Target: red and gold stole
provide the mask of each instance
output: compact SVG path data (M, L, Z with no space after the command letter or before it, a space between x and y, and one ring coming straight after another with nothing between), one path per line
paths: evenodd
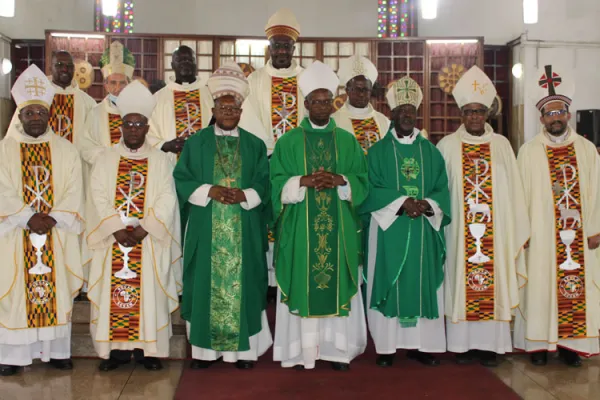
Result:
M122 133L120 129L122 125L122 120L120 115L116 114L108 113L109 132L110 136L110 141L111 145L119 143L122 135Z
M173 91L174 100L175 122L176 136L186 138L193 135L202 128L202 114L200 94L200 89L188 91Z
M555 232L557 269L558 331L558 339L587 338L586 310L586 282L584 252L586 239L584 236L581 197L578 166L574 144L561 147L550 147L546 148L555 207Z
M58 322L57 314L55 260L53 245L53 237L52 232L48 233L44 245L38 249L32 244L30 230L23 230L24 259L24 278L26 298L26 307L28 328L39 328L56 326ZM52 209L54 196L53 191L52 164L50 143L33 144L21 143L20 148L22 166L23 202L37 212L49 213ZM29 270L37 264L38 260L51 269L48 273L41 275L30 274Z
M142 278L142 243L137 244L129 253L128 268L137 274L136 278L124 280L114 275L124 267L123 253L115 241L112 248L111 301L110 319L111 317L109 340L113 342L139 341L139 337L142 294L141 286ZM148 165L147 159L133 160L121 157L119 164L115 198L115 209L125 212L129 209L129 217L142 219L144 215L145 193L147 179Z
M380 135L379 128L374 118L368 118L363 120L355 119L351 119L352 124L355 136L364 151L366 156L369 148L380 139Z
M284 134L298 126L298 110L299 112L297 77L292 77L286 78L272 77L271 93L272 127L275 141Z
M50 114L49 123L55 133L73 143L74 106L74 94L55 94L50 110Z
M487 321L494 320L494 307L495 303L494 286L494 241L492 173L491 147L489 143L479 145L463 143L462 148L464 219L465 255L466 321Z

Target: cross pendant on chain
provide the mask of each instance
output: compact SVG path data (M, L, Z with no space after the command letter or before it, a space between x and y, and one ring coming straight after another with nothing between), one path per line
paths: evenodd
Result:
M231 188L231 184L237 181L235 180L237 179L229 177L224 178L223 180L226 184L228 188Z

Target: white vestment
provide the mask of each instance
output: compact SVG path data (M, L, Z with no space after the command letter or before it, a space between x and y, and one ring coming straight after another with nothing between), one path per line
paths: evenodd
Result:
M523 180L525 195L531 220L532 234L529 247L526 251L528 284L523 290L521 304L515 320L515 347L529 352L543 350L556 351L558 345L586 356L599 354L600 304L600 266L595 253L588 248L587 239L600 233L600 160L595 147L592 143L569 128L565 137L560 143L555 143L544 130L520 148L518 160ZM583 227L585 282L582 295L585 297L586 333L580 337L565 339L559 338L558 294L555 200L547 154L547 147L555 148L573 145L576 153L578 177L582 214L578 214ZM557 171L559 184L564 185L563 172ZM567 179L573 178L569 168ZM581 255L574 253L573 256L581 260ZM566 221L570 226L574 221L570 219ZM568 197L572 202L575 197ZM573 183L568 181L567 187Z
M377 256L377 235L380 228L385 231L396 221L397 217L396 213L408 197L402 196L384 208L371 213L370 225L368 238L367 301L367 314L369 329L375 345L377 354L395 354L397 349L414 349L430 353L442 353L446 351L446 338L443 314L444 306L443 285L437 290L437 305L441 317L433 320L422 318L418 319L416 326L412 327L402 327L398 318L388 318L380 312L369 307L371 299ZM443 217L443 213L435 201L426 199L432 207L434 215L430 217L426 217L428 221L435 230L439 231ZM393 129L391 133L400 144L412 144L420 132L416 129L412 136L399 138Z
M96 351L101 358L108 359L111 350L124 350L143 349L146 357L169 357L169 340L172 335L170 314L179 308L178 296L182 288L181 252L180 241L179 211L172 172L173 167L166 154L153 148L147 142L135 152L129 150L121 143L99 155L102 162L96 163L92 172L90 192L96 212L92 215L95 219L88 224L88 245L93 254L90 271L88 297L92 303L90 328ZM115 207L116 184L120 157L134 160L147 159L148 167L146 180L143 216L138 222L149 234L142 240L141 305L139 323L139 341L110 341L111 306L119 307L111 288L112 250L115 240L113 233L126 227Z
M388 132L390 125L390 120L383 114L375 110L370 103L366 108L361 109L351 106L347 100L346 103L335 113L331 116L335 121L337 126L356 135L352 122L352 120L365 120L370 118L374 119L379 131L377 139L372 142L369 141L368 147L372 146L377 141L383 138ZM360 143L362 148L368 151L363 143Z
M0 225L0 254L4 254L4 260L0 265L4 279L0 280L0 352L0 364L23 366L31 364L33 359L41 359L46 362L52 359L70 359L71 317L74 301L83 283L79 237L83 230L84 222L81 216L83 207L81 162L75 146L57 135L49 127L46 133L35 139L23 133L21 123L11 125L5 139L0 142ZM20 143L49 143L52 162L52 181L53 201L51 215L58 223L52 230L53 256L56 290L56 325L42 328L28 328L26 301L33 301L36 295L25 287L25 274L27 270L24 259L23 233L35 210L23 202L23 187ZM46 181L40 181L40 189L46 185Z
M449 181L451 200L452 221L446 229L446 243L447 253L444 285L448 351L461 353L473 349L503 353L511 351L510 322L519 303L519 289L525 285L527 280L523 248L530 235L530 228L521 179L514 153L507 138L495 133L489 124L485 124L485 133L481 136L470 135L462 124L457 132L442 139L437 145L445 160ZM467 321L466 312L466 259L473 255L465 253L465 201L463 174L463 143L472 144L490 143L491 155L493 214L493 249L482 248L484 253L493 250L494 258L494 273L493 277L494 293L493 320Z

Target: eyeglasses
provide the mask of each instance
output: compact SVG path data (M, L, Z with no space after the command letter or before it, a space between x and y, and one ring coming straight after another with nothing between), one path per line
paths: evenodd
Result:
M45 118L49 116L49 111L45 109L40 109L38 110L32 110L22 111L21 114L28 118L32 118L34 115L38 115L40 117Z
M140 121L133 122L129 121L123 121L123 127L131 129L135 127L137 129L143 128L143 127L147 126L147 123Z
M224 113L235 114L239 114L242 112L242 108L241 107L227 106L220 106L216 108L219 112Z
M332 99L328 99L326 100L313 100L309 101L310 104L314 106L330 106L333 104L333 100Z
M545 113L544 114L545 117L549 117L562 116L566 114L567 114L568 111L564 109L560 109L562 110L552 110Z
M348 87L348 92L350 92L358 94L366 94L370 92L371 90L370 88L366 87L361 87L363 88L357 87L350 87L349 89Z
M488 112L488 110L486 109L466 109L468 110L463 110L463 115L468 117L475 116L486 116Z

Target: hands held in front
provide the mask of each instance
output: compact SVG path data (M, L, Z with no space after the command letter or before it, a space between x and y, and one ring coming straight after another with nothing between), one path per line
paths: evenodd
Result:
M27 224L31 232L41 235L49 233L54 226L56 225L57 221L45 213L35 213L29 220Z
M347 183L343 177L344 176L325 171L322 166L318 171L310 175L303 176L300 180L300 185L305 187L314 188L318 191L326 189L331 189L335 188L339 186L345 186Z
M229 188L215 185L210 188L208 196L212 199L223 204L228 205L240 204L241 203L247 201L245 194L242 189L234 188Z
M129 229L125 228L114 233L113 235L118 243L125 247L129 248L133 247L137 244L142 242L142 241L149 233L140 226L135 227L137 228Z
M600 235L595 235L597 236L589 237L588 240L588 246L590 250L594 250L600 247Z
M433 210L429 202L425 200L418 200L409 196L405 201L400 209L397 213L397 215L401 215L404 213L411 218L416 218L422 215L429 216L433 216Z
M183 149L185 142L185 138L184 138L179 137L175 139L164 143L161 149L165 152L179 154Z

